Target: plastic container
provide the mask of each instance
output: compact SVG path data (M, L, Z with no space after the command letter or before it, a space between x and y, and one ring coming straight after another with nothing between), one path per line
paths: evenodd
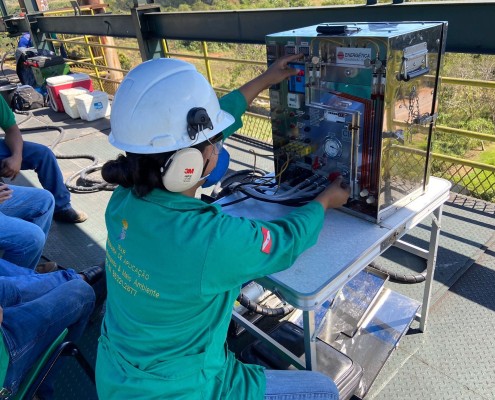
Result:
M89 75L81 73L77 73L75 74L63 75L52 77L46 79L46 85L49 95L50 105L53 110L59 112L64 112L64 107L60 95L61 90L78 87L84 88L90 91L93 91L93 85Z
M89 90L81 87L73 88L68 89L60 90L59 94L65 111L71 118L75 119L80 118L80 116L75 99L77 96L89 93Z
M91 121L111 115L110 114L111 108L109 102L108 94L104 92L100 91L94 91L90 93L77 96L75 100L81 119Z
M62 75L69 74L70 70L69 66L66 64L61 64L57 65L53 65L45 67L39 67L31 66L31 70L35 78L36 84L40 86L44 84L48 78Z

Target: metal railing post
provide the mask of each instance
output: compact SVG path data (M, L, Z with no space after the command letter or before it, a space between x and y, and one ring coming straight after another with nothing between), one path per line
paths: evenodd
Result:
M164 57L165 57L169 58L169 48L168 43L166 39L162 39L161 42L162 49Z
M208 56L208 52L207 43L204 41L201 42L203 52L206 69L207 78L211 86L212 85L213 87L213 79L211 70L211 66L210 61Z

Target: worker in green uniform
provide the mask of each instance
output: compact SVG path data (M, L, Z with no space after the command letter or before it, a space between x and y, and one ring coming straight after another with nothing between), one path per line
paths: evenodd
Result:
M97 355L97 391L100 399L243 399L338 399L337 387L327 376L311 371L265 371L261 366L242 364L226 347L226 337L233 305L243 283L290 267L299 254L315 243L323 222L325 209L342 206L348 200L349 192L338 179L312 201L280 219L268 222L234 217L224 214L218 205L205 203L194 196L196 191L209 177L221 175L222 141L242 125L240 118L254 98L263 90L299 72L287 65L300 57L296 55L280 58L258 77L218 100L211 86L192 64L172 59L157 59L140 64L126 76L115 97L112 109L110 143L126 153L104 165L102 173L105 180L120 185L114 192L106 210L108 299Z

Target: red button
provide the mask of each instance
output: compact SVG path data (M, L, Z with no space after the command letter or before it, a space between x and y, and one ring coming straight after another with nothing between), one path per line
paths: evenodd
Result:
M328 179L331 183L332 182L340 176L341 176L340 172L336 171L331 173L330 173L328 177Z
M313 170L316 170L320 168L321 166L320 162L319 161L318 157L315 157L315 158L312 165Z

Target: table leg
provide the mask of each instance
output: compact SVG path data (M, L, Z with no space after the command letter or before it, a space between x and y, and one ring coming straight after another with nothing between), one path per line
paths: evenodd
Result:
M425 332L429 308L432 285L435 270L438 246L438 242L441 226L441 221L443 205L442 205L432 212L432 223L429 247L427 263L427 271L422 305L420 323L419 328L421 332Z
M305 358L306 370L317 370L316 345L316 338L314 337L315 327L315 311L303 311L303 322L304 336Z
M267 346L273 351L277 353L283 359L293 365L297 368L302 370L306 369L306 365L300 361L298 357L284 347L283 346L257 327L234 310L233 310L232 314L232 318L254 336L259 339Z

